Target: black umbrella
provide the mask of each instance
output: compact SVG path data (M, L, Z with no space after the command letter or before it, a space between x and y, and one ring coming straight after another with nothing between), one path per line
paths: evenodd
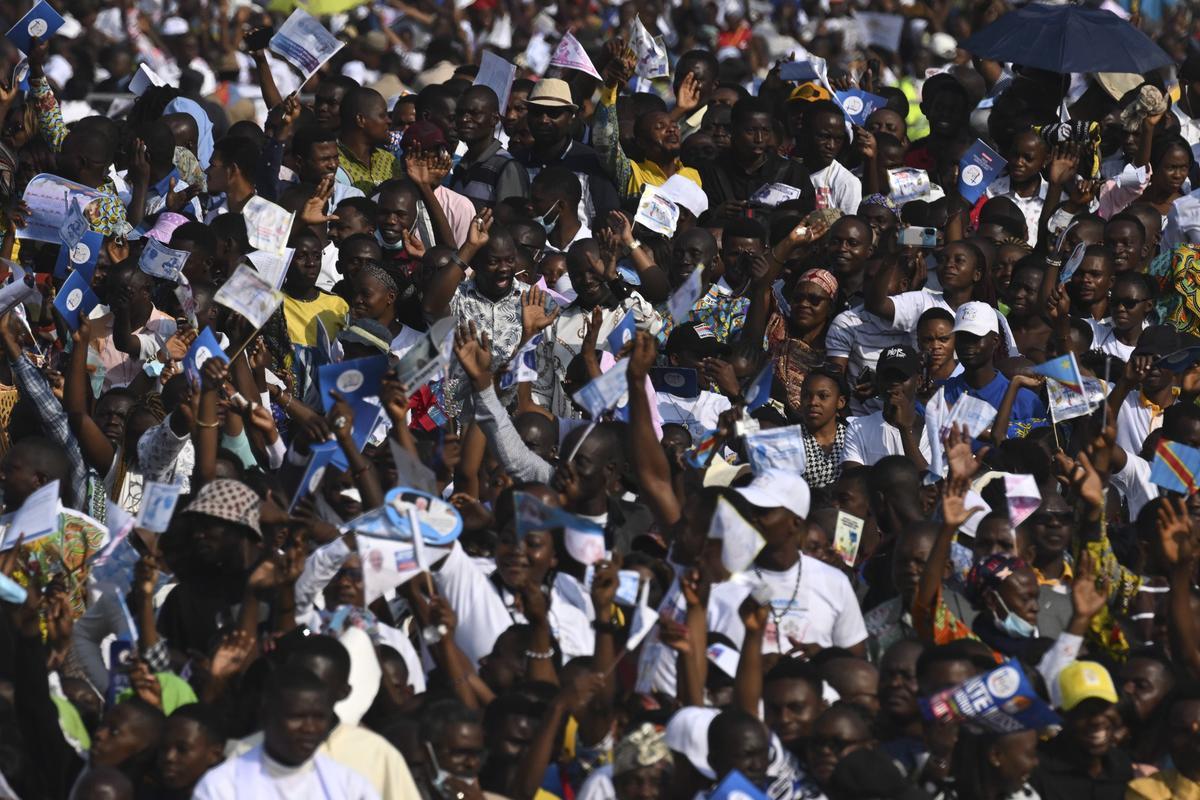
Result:
M975 56L1061 73L1116 72L1143 74L1173 63L1171 57L1141 31L1110 12L1073 5L1050 5L1033 3L1007 13L968 39L962 46Z

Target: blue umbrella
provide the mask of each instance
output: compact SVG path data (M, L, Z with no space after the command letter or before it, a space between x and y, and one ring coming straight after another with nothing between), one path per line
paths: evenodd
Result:
M1005 14L967 40L962 46L974 56L1062 73L1119 72L1143 74L1173 63L1171 57L1141 31L1110 12L1073 5L1048 5L1033 3Z

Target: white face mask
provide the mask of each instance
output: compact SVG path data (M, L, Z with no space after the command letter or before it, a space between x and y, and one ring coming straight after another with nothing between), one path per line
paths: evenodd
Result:
M555 206L553 206L543 214L533 218L533 221L541 225L547 234L553 231L558 221L560 214L556 212ZM552 213L554 214L553 219L549 219Z

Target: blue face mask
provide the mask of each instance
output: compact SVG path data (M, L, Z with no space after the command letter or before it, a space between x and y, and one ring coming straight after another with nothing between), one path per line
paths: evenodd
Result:
M1007 634L1015 638L1035 638L1039 635L1036 627L1010 610L997 591L996 599L1006 614L1005 618L996 620L998 627Z

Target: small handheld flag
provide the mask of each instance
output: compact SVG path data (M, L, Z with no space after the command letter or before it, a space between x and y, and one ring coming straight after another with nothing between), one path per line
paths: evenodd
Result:
M1170 441L1160 440L1151 469L1150 480L1154 484L1174 492L1189 495L1198 490L1196 476L1200 469L1200 450Z
M1075 393L1083 394L1083 380L1073 353L1069 353L1060 357L1045 362L1032 368L1032 372L1056 380Z

